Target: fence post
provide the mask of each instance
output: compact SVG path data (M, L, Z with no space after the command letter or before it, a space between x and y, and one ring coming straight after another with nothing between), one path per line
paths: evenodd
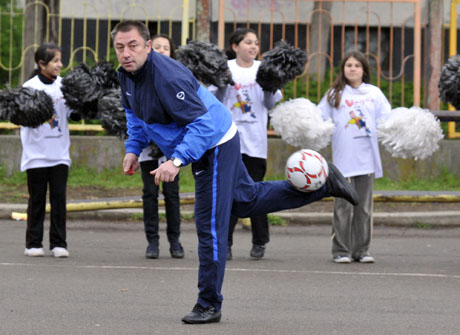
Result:
M181 40L181 45L185 45L187 42L188 37L189 39L189 8L190 0L183 0L182 17L182 21Z
M425 64L426 89L425 104L426 108L433 110L440 110L440 102L438 85L441 71L442 37L442 30L443 24L442 20L443 10L443 0L431 0L428 5L428 30L427 45L429 57L426 57Z
M210 0L196 0L196 23L197 21L196 28L196 39L200 41L205 41L209 42L211 38L210 37L211 26L210 23Z

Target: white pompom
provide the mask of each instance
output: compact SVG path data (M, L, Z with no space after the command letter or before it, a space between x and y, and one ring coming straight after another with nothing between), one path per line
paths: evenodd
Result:
M293 146L297 146L314 150L320 150L328 145L331 139L334 129L334 124L330 119L326 121L323 120L321 110L314 104L307 99L303 98L297 98L282 103L272 110L270 114L271 120L271 124L276 132L281 136L284 141Z
M427 110L417 107L406 108L400 107L392 110L391 115L387 120L378 125L379 140L388 152L394 157L406 158L411 157L415 159L425 159L434 153L439 147L438 143L443 137L443 133L439 122L432 113Z

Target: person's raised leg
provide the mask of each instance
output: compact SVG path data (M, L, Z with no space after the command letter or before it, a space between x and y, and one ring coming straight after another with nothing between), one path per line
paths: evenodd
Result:
M329 163L329 174L325 185L315 191L309 192L301 192L292 187L287 180L274 181L254 182L250 177L245 167L241 161L240 173L238 179L238 184L235 192L232 210L232 214L241 217L247 217L275 212L287 209L297 208L330 196L343 198L355 205L360 202L355 190L332 163Z

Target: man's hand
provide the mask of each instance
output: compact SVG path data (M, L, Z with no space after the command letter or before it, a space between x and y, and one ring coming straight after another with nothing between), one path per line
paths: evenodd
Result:
M124 158L123 163L123 170L125 175L133 175L135 170L136 172L139 168L139 165L138 158L135 154L131 153L127 153Z
M179 173L180 169L179 167L174 166L171 160L167 160L166 162L162 164L156 169L150 172L150 174L155 176L155 183L157 186L161 182L173 182L177 174Z

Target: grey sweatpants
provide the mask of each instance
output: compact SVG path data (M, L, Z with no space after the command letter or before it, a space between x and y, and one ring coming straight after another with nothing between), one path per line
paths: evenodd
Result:
M370 174L347 178L349 182L353 185L359 197L360 203L356 206L351 205L349 202L341 198L334 198L333 238L332 249L332 253L333 257L338 255L351 257L353 259L358 260L361 255L368 255L368 251L371 239L373 224L373 219L372 215L373 209L373 196L374 174Z

